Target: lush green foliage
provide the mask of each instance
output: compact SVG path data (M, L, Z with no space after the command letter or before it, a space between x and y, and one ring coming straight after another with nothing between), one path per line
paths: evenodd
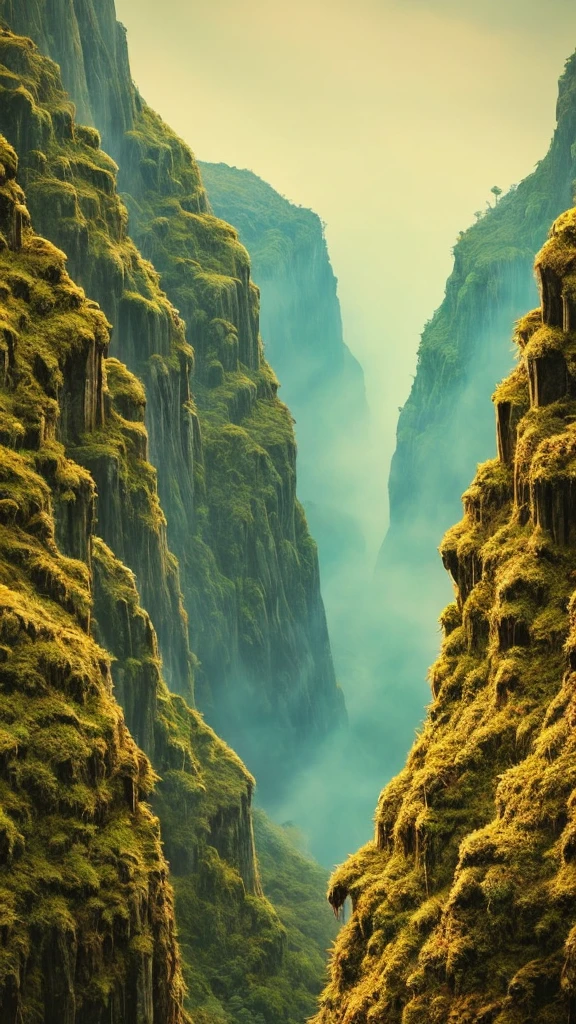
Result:
M200 162L200 168L209 199L219 214L235 226L249 251L255 275L259 280L284 272L290 272L294 266L295 255L315 247L318 237L322 235L322 226L318 215L311 210L295 205L251 171L243 170L223 164L209 164Z

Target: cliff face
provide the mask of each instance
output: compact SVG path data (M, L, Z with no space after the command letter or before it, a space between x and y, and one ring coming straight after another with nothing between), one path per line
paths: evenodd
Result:
M141 384L117 358L106 358L109 328L102 313L72 284L73 303L83 303L100 332L87 337L81 323L75 324L82 344L70 344L63 380L55 370L55 359L64 340L62 320L50 321L52 304L47 284L31 293L36 319L29 354L35 376L47 390L50 421L45 411L23 430L8 408L6 434L29 447L31 438L58 435L65 472L52 451L44 456L55 509L55 535L62 550L85 563L84 578L94 589L86 594L86 626L113 657L114 695L125 712L127 725L161 777L151 799L158 814L176 896L176 910L188 990L186 1000L197 1022L258 1020L260 1024L297 1021L310 1012L323 975L322 953L332 934L328 908L321 906L322 873L310 865L311 889L294 894L294 918L284 923L263 894L255 852L251 806L254 780L239 759L181 698L170 693L162 675L164 665L185 696L191 697L191 666L176 558L169 550L145 424L146 395ZM87 267L86 276L102 288L111 264L121 285L113 297L118 315L135 298L149 306L149 332L139 339L163 349L150 360L164 386L156 391L163 402L166 459L185 454L192 471L200 444L195 411L187 385L191 353L184 338L183 324L160 289L156 274L126 235L126 214L115 192L115 165L100 149L96 131L76 125L56 67L26 39L5 31L0 36L1 123L25 149L19 177L30 190L32 208L49 229L55 225L72 253L70 264ZM181 1011L182 988L176 955L159 927L148 930L143 970L156 963L149 984L132 965L128 1001L138 995L147 1016L117 1016L116 996L111 983L102 996L114 1021L173 1021ZM303 860L287 842L282 855L289 871L302 870ZM60 987L50 964L41 965L36 983ZM27 216L23 206L10 223L11 237L20 238ZM124 729L125 742L146 767L146 793L155 777ZM98 962L84 966L87 987L99 985ZM163 962L173 990L174 1010L161 990ZM50 284L57 273L49 262L41 270ZM13 935L6 933L7 959L14 959ZM165 898L170 938L174 927L170 900ZM0 997L0 1011L12 1006L10 993ZM158 639L149 610L158 616L161 628ZM25 297L31 291L27 277L18 285ZM14 873L15 887L25 878L18 865ZM64 255L43 243L63 266ZM313 923L304 918L310 903L314 906ZM30 804L33 811L42 793L32 793ZM6 363L10 364L11 340L7 333ZM109 695L110 705L120 720L119 707ZM40 567L32 583L43 586ZM54 863L64 856L60 846L54 851ZM39 330L46 339L43 348L36 343ZM53 656L63 657L56 637ZM127 936L140 952L134 930ZM173 404L174 380L181 400ZM158 973L159 994L150 987ZM138 351L141 367L149 365ZM127 900L121 887L116 898ZM12 693L5 704L15 706Z
M237 748L256 772L264 765L263 783L273 791L295 748L302 751L342 720L342 700L335 683L320 589L317 557L296 492L296 450L290 413L276 397L277 381L262 355L258 321L258 292L251 283L248 257L233 229L209 214L198 169L189 150L143 102L133 88L111 2L92 7L90 0L48 7L31 1L22 5L4 4L3 14L18 29L35 33L40 45L60 61L65 82L76 89L86 112L102 131L105 144L120 167L119 184L129 207L131 236L159 273L161 285L181 312L185 326L160 292L159 282L151 267L135 256L125 238L126 214L115 193L113 169L99 153L96 137L84 136L95 166L88 187L73 144L53 152L27 136L18 139L34 212L42 218L42 231L67 250L74 273L101 304L115 328L113 350L146 384L151 461L157 466L159 495L167 517L167 539L178 560L191 647L199 659L196 698L214 726ZM185 694L182 657L174 667L166 653L173 643L140 579L142 571L132 560L147 608L158 623L160 643L172 686ZM37 80L34 104L40 112L50 105L43 80ZM195 357L192 400L189 387L194 345ZM47 159L39 170L37 151Z
M250 255L253 273L261 292L261 325L267 357L282 383L282 394L296 420L296 434L299 446L298 469L298 489L319 546L324 581L346 561L363 557L362 525L358 520L358 492L362 490L364 466L358 456L365 446L369 425L362 369L344 343L341 313L337 293L337 282L332 269L320 218L312 211L292 204L252 172L219 164L199 163L211 206L218 216L234 224Z
M22 189L15 183L17 156L3 138L0 142L1 379L0 384L1 547L0 628L2 639L0 677L0 872L2 931L0 958L0 1015L7 1024L36 1020L84 1024L169 1022L183 1024L183 996L171 893L156 820L142 801L151 790L155 778L148 761L131 739L113 696L109 657L91 638L91 539L95 513L95 486L87 471L67 456L65 446L105 428L107 322L65 273L63 254L33 232Z
M575 775L574 771L576 507L574 501L576 385L576 210L560 216L536 263L543 306L518 323L519 365L496 391L498 459L483 464L464 498L464 520L443 539L442 556L456 586L456 601L441 616L445 637L440 657L431 672L433 703L404 770L383 792L377 811L375 840L340 869L331 881L330 900L337 910L350 895L354 912L338 941L318 1021L444 1023L449 1019L480 1024L548 1024L576 1019Z

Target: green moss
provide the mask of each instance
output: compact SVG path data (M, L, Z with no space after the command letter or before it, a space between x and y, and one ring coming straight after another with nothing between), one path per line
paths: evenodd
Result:
M87 561L94 486L86 471L67 457L55 430L73 437L97 418L97 367L90 387L86 367L101 358L106 339L105 320L66 276L63 256L26 228L0 256L3 332L8 341L8 358L0 384L0 403L9 415L16 413L23 429L15 435L15 451L2 446L0 453L0 488L3 498L0 532L0 876L3 939L0 951L0 1004L27 1022L75 1012L88 1021L108 1013L112 1004L136 997L136 988L154 1005L164 1007L174 1024L183 1022L183 985L175 942L173 901L156 821L145 801L155 780L149 761L132 741L112 693L109 656L90 638L91 592ZM23 204L23 194L10 177L1 184L3 230ZM70 506L68 550L77 557L65 557L56 542L67 534L54 516ZM15 173L12 151L0 140L1 163ZM74 383L82 398L78 407L71 396ZM73 378L78 359L85 376ZM83 957L90 969L76 972Z

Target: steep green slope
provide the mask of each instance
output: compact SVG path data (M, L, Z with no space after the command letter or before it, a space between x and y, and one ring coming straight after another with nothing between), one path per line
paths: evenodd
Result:
M363 558L362 524L358 519L359 493L365 485L365 466L359 454L366 448L369 425L362 370L344 342L336 279L332 270L321 220L313 211L292 204L252 172L225 165L200 162L199 166L211 206L218 216L235 225L251 257L252 271L261 291L261 327L267 357L282 383L282 395L295 418L299 448L298 469L298 489L318 541L324 579L352 558Z
M183 1024L182 988L172 903L156 820L143 802L155 781L149 762L131 739L112 694L109 656L90 638L91 600L89 568L96 487L87 472L67 457L63 446L103 428L106 421L103 358L108 342L106 319L65 274L63 254L33 233L22 190L14 182L18 162L13 149L0 140L0 348L2 369L0 383L0 607L0 911L3 928L0 955L0 1017L5 1024L133 1023Z
M575 615L576 540L575 467L576 421L576 209L560 217L537 261L543 306L518 323L519 365L497 389L498 458L480 466L475 481L464 496L464 520L443 539L442 557L456 585L456 601L441 616L445 637L442 652L431 673L433 703L403 772L383 791L377 812L375 840L338 870L331 882L330 899L336 910L351 896L353 912L336 945L330 984L323 997L318 1022L442 1024L449 1020L479 1024L555 1024L576 1018L575 713L576 620Z
M130 231L143 254L154 262L164 288L187 322L185 339L180 319L169 320L152 268L132 263L124 244L125 214L110 180L111 167L100 157L95 136L84 138L98 172L85 173L73 137L56 153L28 134L19 139L26 183L43 231L67 249L74 274L100 302L115 327L114 350L146 384L152 462L158 467L159 494L167 516L168 541L178 558L192 650L198 655L197 695L212 724L240 751L256 774L263 765L263 783L272 794L293 765L343 718L342 699L335 683L319 582L317 554L296 496L296 450L290 413L276 397L277 381L262 356L258 325L258 293L250 281L249 260L233 229L206 212L205 196L197 167L189 150L135 93L124 57L115 64L113 89L106 80L121 31L113 32L113 2L93 6L91 0L78 0L73 4L4 4L3 12L17 27L35 32L40 43L61 61L65 81L83 80L91 111L120 170L119 183L130 211ZM34 57L21 51L12 66L9 46L3 56L13 75L25 74L31 103L20 95L20 83L6 82L21 120L40 120L59 104ZM188 389L192 344L195 352L194 407ZM115 95L122 94L122 117L113 118ZM73 39L77 33L82 49L82 75ZM173 671L170 684L182 689ZM38 165L38 148L48 160ZM159 625L161 648L167 648Z

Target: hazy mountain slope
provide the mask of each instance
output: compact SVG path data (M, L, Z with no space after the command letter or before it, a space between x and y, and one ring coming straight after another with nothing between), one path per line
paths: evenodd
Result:
M359 496L365 486L363 452L368 448L370 428L362 370L344 343L341 313L337 293L337 282L333 272L320 218L312 211L292 204L252 172L220 164L199 163L211 206L217 214L235 226L250 255L253 273L261 292L261 327L267 357L282 384L282 394L296 421L295 428L299 446L298 469L298 489L318 541L324 581L353 558L362 559L364 544Z
M371 652L371 677L385 681L367 702L366 722L379 718L385 735L374 734L374 744L387 746L388 771L398 770L426 700L425 674L438 649L437 616L450 594L437 551L439 539L458 514L459 501L474 466L494 452L492 394L495 385L513 364L512 325L522 312L538 301L532 262L554 218L571 206L576 168L574 150L576 139L576 62L574 58L568 62L560 84L557 125L549 152L534 171L458 239L454 252L454 268L442 303L426 327L422 336L415 380L399 419L397 444L390 475L390 528L381 551L375 588L365 615L372 618L366 646Z

